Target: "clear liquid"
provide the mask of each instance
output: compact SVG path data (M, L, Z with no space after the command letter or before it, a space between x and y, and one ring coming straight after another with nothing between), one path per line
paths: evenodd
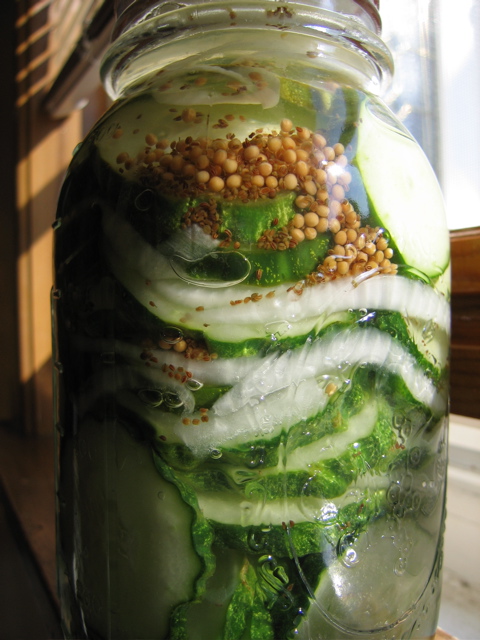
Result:
M366 96L353 88L327 82L315 89L243 64L215 73L199 72L176 78L152 77L137 97L115 104L77 152L63 190L56 228L56 300L58 354L58 421L62 435L58 476L61 585L65 624L69 637L226 639L417 638L433 634L437 616L446 459L446 375L448 344L448 258L435 255L438 273L424 274L417 264L408 232L393 220L395 232L384 223L384 189L394 201L406 196L397 175L379 190L359 140L368 116L387 136L377 144L406 144L403 131L394 135L387 114L377 119L378 104L365 115ZM436 194L436 183L421 185Z

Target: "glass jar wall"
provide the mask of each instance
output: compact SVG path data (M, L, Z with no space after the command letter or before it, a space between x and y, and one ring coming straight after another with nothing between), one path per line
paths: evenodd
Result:
M449 242L439 188L423 152L377 97L390 69L389 55L379 38L379 16L372 3L348 0L284 5L272 2L200 3L133 3L119 16L116 37L103 64L104 81L115 103L77 149L61 193L55 228L55 285L53 293L56 397L59 583L65 632L68 638L129 638L191 640L314 640L340 638L426 638L434 635L438 609L445 486L449 312Z

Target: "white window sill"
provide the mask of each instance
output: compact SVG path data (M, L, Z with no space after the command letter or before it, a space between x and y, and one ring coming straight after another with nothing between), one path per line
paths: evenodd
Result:
M480 538L480 420L455 415L451 415L450 420L448 483L447 490L447 514L445 540L444 573L440 619L439 626L455 636L460 640L477 640L480 636L480 559L477 542Z

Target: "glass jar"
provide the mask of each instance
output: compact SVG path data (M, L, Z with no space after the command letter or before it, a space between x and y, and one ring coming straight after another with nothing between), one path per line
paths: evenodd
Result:
M381 40L378 10L370 0L319 0L280 4L271 0L237 0L231 3L187 1L121 3L113 42L103 62L103 79L114 104L77 148L61 193L55 227L54 344L56 400L59 588L67 638L178 640L397 639L434 637L438 612L445 495L449 313L449 240L439 188L423 152L378 97L392 69L389 54Z

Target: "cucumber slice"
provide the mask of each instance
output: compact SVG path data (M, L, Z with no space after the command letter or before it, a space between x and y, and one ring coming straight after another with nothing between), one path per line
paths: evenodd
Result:
M167 636L169 615L175 606L195 595L195 581L201 570L201 564L193 545L190 532L194 512L182 499L177 488L159 476L155 469L149 448L131 437L124 428L87 418L78 425L78 450L86 452L76 457L78 505L82 513L75 534L76 553L74 583L87 627L93 636L148 639ZM82 522L95 521L95 526L80 527ZM115 508L111 507L113 494L115 498Z
M267 329L275 323L286 325L288 336L305 334L318 323L320 317L350 308L381 309L401 312L405 317L422 318L448 331L450 321L449 306L445 298L423 282L399 276L377 276L364 279L360 283L347 277L327 283L304 288L299 296L288 281L260 294L262 299L245 304L244 300L252 297L252 286L241 284L227 287L197 286L176 276L167 257L143 240L125 220L117 221L107 213L104 217L104 230L106 237L104 249L107 261L114 275L129 292L151 313L166 323L198 331L204 331L206 336L219 341L231 342L253 338L264 338L273 332ZM307 318L309 326L296 329ZM282 256L285 252L270 252ZM191 313L198 308L202 311ZM238 299L242 304L234 304ZM237 325L245 325L243 329Z
M218 200L218 208L222 221L221 229L228 229L231 233L233 239L242 243L256 243L266 229L276 226L285 226L295 213L294 206L294 199L299 194L292 192L286 192L271 199L261 199L244 203L237 200L228 201Z
M358 148L355 160L381 225L388 231L406 264L433 278L442 274L449 264L450 256L449 236L445 219L443 198L434 173L426 157L406 130L400 130L390 119L389 114L373 103L366 101L360 111L358 131Z
M369 367L376 371L375 392L386 393L387 387L394 390L392 402L404 396L409 398L407 404L421 403L425 416L430 410L440 415L445 411L445 399L427 374L418 365L413 357L387 334L374 329L358 329L346 335L341 333L275 358L268 358L215 401L208 414L208 420L196 423L190 422L190 417L201 421L201 415L192 414L186 403L180 416L144 405L131 388L131 379L126 377L124 383L118 378L118 386L126 392L118 394L120 404L146 422L166 444L182 444L202 460L215 452L243 448L246 443L256 446L256 440L266 438L270 440L290 431L293 426L319 414L327 404L329 397L323 388L326 375L342 392L350 385L356 370L365 370ZM401 383L392 386L389 376L393 373ZM298 443L302 443L300 426ZM189 421L188 426L184 422L186 415ZM178 393L179 401L184 399Z
M281 507L281 500L267 504L264 522L257 525L247 522L242 526L239 522L238 512L242 510L237 507L237 521L230 517L233 509L224 513L222 509L226 501L219 501L216 514L209 504L206 511L212 514L211 524L214 530L216 539L223 546L250 554L258 554L269 553L278 557L292 557L293 553L300 557L310 554L327 552L331 546L335 546L341 536L353 533L359 534L369 523L384 515L387 511L386 490L389 482L377 478L375 482L376 486L358 488L347 498L340 499L333 503L329 501L309 498L302 501L289 499L286 506Z

